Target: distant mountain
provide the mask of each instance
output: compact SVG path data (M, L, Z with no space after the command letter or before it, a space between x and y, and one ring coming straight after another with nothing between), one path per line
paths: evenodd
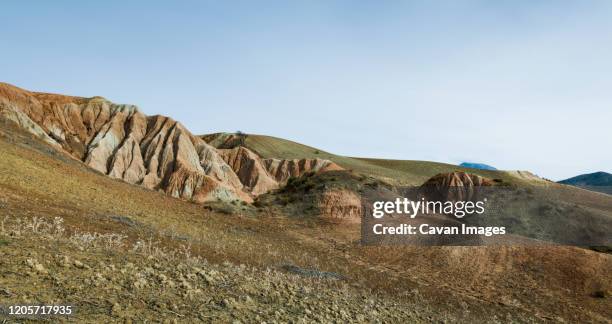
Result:
M486 164L480 163L462 162L459 166L463 167L470 168L485 170L497 170L496 168Z
M584 174L564 180L558 182L564 184L585 188L590 190L602 192L612 194L612 174L604 172L594 172L596 173Z

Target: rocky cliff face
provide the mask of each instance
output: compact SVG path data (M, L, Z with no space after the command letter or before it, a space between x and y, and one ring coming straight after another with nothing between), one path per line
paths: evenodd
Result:
M168 117L144 115L136 106L115 104L101 97L86 98L31 92L0 82L0 117L12 121L27 131L98 171L112 177L151 189L163 191L172 196L202 202L213 200L239 200L251 201L253 195L258 195L279 186L290 177L301 175L305 172L338 169L332 162L323 160L262 160L254 153L242 147L236 147L240 142L233 138L225 144L236 146L232 149L217 149L189 132L184 126Z

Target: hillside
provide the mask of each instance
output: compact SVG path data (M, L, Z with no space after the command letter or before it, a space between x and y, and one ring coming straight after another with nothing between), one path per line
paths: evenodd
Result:
M446 173L456 171L469 172L491 178L499 178L511 182L527 183L533 180L509 172L473 169L449 164L425 161L373 159L341 156L312 147L284 139L262 135L244 134L238 135L231 133L216 133L201 136L207 143L218 148L229 148L242 145L263 157L268 158L272 157L289 159L304 158L320 158L330 160L347 169L373 176L391 183L401 185L419 185L431 177L439 173ZM538 183L543 181L534 181Z
M76 322L102 322L175 320L179 322L286 322L297 319L306 322L513 322L608 322L612 315L610 301L612 256L570 246L368 246L360 244L361 228L359 218L362 200L395 197L398 189L389 182L420 183L438 173L457 170L456 166L431 162L382 160L341 157L289 141L263 136L194 136L167 117L145 116L146 128L124 120L142 113L102 115L89 119L70 114L111 104L99 98L78 98L34 93L8 87L0 95L0 213L0 305L51 302L77 305ZM131 152L151 146L150 142L133 138L139 129L152 140L163 143L144 158L154 157L170 166L164 172L180 177L188 175L207 176L232 192L255 198L253 205L246 200L198 200L168 192L170 182L160 182L162 187L150 188L128 177L129 171L110 175L108 166L132 165L135 159L118 160L116 155L132 137ZM610 210L604 195L569 187L567 207L577 204L584 214ZM522 184L540 183L522 172L477 171L488 179L501 179L526 192ZM110 145L107 163L95 163L98 149ZM193 149L204 153L195 160L181 151ZM549 206L547 222L555 219L558 206ZM143 162L144 170L158 174L158 168ZM176 136L171 136L158 121L171 126ZM186 181L186 188L201 188L197 182ZM102 146L91 142L96 138L110 140ZM228 177L234 178L240 183L229 187Z
M410 318L415 322L450 321L488 322L500 317L509 320L545 322L560 319L575 322L601 322L612 316L607 299L592 298L591 294L609 289L612 284L606 272L612 265L610 255L569 247L428 247L363 247L358 244L359 225L336 227L313 224L306 226L299 220L285 218L271 210L231 204L233 211L194 204L107 177L86 167L9 124L2 124L0 131L0 189L4 219L0 248L3 258L1 302L58 300L78 305L84 311L77 318L83 321L166 318L182 320L233 319L251 321L257 318L282 321L297 316L312 320L327 314L333 318L340 318L342 310L354 309L352 321L369 322L375 315L377 319ZM63 220L64 236L39 224L37 232L31 232L29 222L52 224L57 216ZM312 273L341 275L349 281L308 279ZM356 305L364 306L356 297L373 302L361 315ZM54 289L44 289L51 281L57 282ZM86 238L94 232L100 242ZM50 252L38 246L43 239ZM323 310L318 300L332 308ZM194 304L192 297L202 301Z
M307 321L340 318L365 321L372 318L372 311L376 310L377 317L396 320L399 316L423 321L426 316L439 316L423 310L422 316L406 305L401 308L388 297L368 295L363 290L352 288L342 281L300 275L297 265L324 268L309 259L342 266L342 262L317 245L304 240L298 232L287 232L285 227L295 225L263 219L253 219L248 211L237 207L235 215L215 211L101 175L70 159L62 159L62 154L8 124L0 123L0 149L3 157L0 161L0 208L2 215L0 230L0 292L0 303L41 303L55 301L76 306L75 320L79 322L112 322L124 319L157 321L163 319L186 321L227 321L238 320L248 322L265 319L288 321L298 315ZM364 309L362 303L364 296L373 303ZM282 266L291 264L294 268L283 270Z
M490 178L518 184L543 184L543 180L529 174L498 171L477 170L436 162L387 160L344 157L301 144L269 136L221 133L202 136L195 136L180 123L167 116L147 116L134 105L115 104L101 97L85 98L32 92L2 83L0 87L0 117L13 122L24 130L93 169L109 176L150 189L162 191L171 196L201 203L220 200L227 202L237 200L250 202L258 195L280 187L291 177L299 176L310 171L321 172L340 168L371 176L395 185L419 185L436 174L457 171L467 171Z

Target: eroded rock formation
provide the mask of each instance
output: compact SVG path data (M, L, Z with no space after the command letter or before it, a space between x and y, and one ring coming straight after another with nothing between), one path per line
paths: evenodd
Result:
M243 185L249 189L254 195L258 195L279 187L279 182L270 175L266 169L261 159L254 153L246 148L240 146L232 149L219 149L218 151L223 158L232 168L239 178Z
M308 172L322 172L338 170L344 170L340 166L328 160L321 159L315 158L317 159L264 159L263 162L267 171L279 182L285 182L292 177L298 177Z
M242 146L238 146L230 149L217 149L225 162L230 165L239 178L243 185L255 195L261 194L285 184L290 177L299 177L308 172L323 172L335 170L342 170L342 168L329 160L317 159L261 159L257 154Z
M133 184L140 184L150 189L161 190L173 196L202 202L215 199L228 200L238 199L251 201L250 195L243 191L243 186L238 177L213 147L189 132L184 126L168 117L158 116L146 116L135 106L114 104L101 97L85 98L46 94L26 91L6 84L0 84L0 116L15 122L25 130L64 151L97 171Z
M181 124L165 116L146 116L136 106L115 104L101 97L86 98L31 92L0 82L0 117L12 121L23 129L84 163L93 169L112 177L151 189L163 191L172 196L200 202L215 200L237 200L252 201L252 197L277 188L285 183L291 177L298 177L307 172L318 172L342 169L331 161L319 159L286 160L272 159L262 159L255 153L242 146L244 136L233 134L213 139L217 141L214 147L201 138L193 135Z
M329 190L324 192L319 198L317 202L321 217L322 217L333 222L350 223L360 223L363 211L363 207L361 199L355 192L347 190L335 189L337 190Z
M492 180L476 175L463 172L441 173L426 181L419 189L419 195L429 200L444 201L463 201L474 200L478 192L477 188L484 186L491 186L495 184Z

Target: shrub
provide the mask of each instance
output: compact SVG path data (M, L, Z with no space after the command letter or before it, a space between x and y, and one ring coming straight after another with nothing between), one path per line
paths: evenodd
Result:
M281 196L283 197L279 197L279 203L283 206L284 206L288 205L290 201L289 202L289 197L285 196Z
M310 182L306 184L304 188L304 191L307 193L315 187L315 184Z
M110 250L121 248L124 246L124 241L128 236L117 234L83 233L76 233L69 238L71 242L78 246L86 248L94 248L101 247Z

